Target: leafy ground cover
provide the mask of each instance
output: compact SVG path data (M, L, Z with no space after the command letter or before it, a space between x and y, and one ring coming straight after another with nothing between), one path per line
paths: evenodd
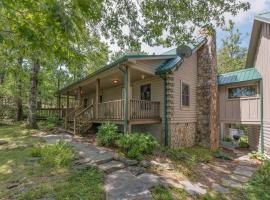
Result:
M152 195L155 200L185 200L192 199L192 197L186 192L182 189L170 187L158 186L151 190Z
M63 143L49 146L44 144L44 142L37 137L34 137L36 131L26 129L22 124L8 125L1 123L0 126L0 140L8 141L8 144L2 145L0 147L0 199L36 199L43 198L66 199L90 199L97 200L106 198L103 186L103 174L94 167L90 167L84 170L75 170L72 166L74 154L71 148Z

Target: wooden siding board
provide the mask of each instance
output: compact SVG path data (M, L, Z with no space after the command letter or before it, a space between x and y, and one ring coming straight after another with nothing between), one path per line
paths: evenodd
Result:
M184 61L177 70L173 72L174 80L174 90L173 88L174 96L174 100L173 104L174 110L174 114L172 119L171 122L179 123L183 123L196 122L196 96L197 74L197 53L195 52L191 57L184 60ZM183 82L189 85L190 87L190 106L187 108L182 107L181 104L181 82Z
M219 89L219 102L220 100L219 117L220 121L224 122L227 121L234 121L238 123L240 122L247 123L254 123L258 124L260 121L260 95L259 93L257 97L244 98L236 99L228 99L228 88L232 87L243 86L246 84L233 84L235 85L225 86L220 86ZM254 85L252 84L258 85L258 81L253 83L248 83L252 85Z
M263 112L264 118L264 140L265 150L267 150L269 156L270 154L270 102L270 71L270 24L263 23L262 25L262 29L260 38L255 58L255 67L259 72L262 76L263 80L263 89L264 97L263 108L264 114Z

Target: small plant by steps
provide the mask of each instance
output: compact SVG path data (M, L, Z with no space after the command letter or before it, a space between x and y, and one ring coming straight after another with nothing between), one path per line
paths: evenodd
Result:
M54 167L58 168L62 167L66 167L70 166L73 160L74 156L74 152L72 148L66 143L62 141L60 141L55 144L51 145L48 144L44 146L40 146L34 147L33 148L30 153L32 157L40 157L40 161L42 165L43 164L50 167Z

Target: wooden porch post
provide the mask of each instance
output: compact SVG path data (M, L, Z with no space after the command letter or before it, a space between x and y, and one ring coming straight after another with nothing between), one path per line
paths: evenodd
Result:
M66 107L65 120L65 129L67 129L67 125L68 121L67 120L69 119L67 119L69 108L69 92L67 92L66 101Z
M82 89L83 88L79 87L79 108L82 104Z
M57 103L57 107L59 110L59 118L63 116L62 115L60 108L61 108L61 95L58 95L58 97L57 101L58 99Z
M96 107L95 105L96 113L96 119L97 119L100 117L98 116L99 112L98 105L100 102L99 103L100 98L99 100L100 93L99 89L100 91L100 79L97 79L96 82Z
M125 92L124 103L124 109L125 113L124 118L124 132L126 133L130 133L131 131L131 126L129 122L130 120L130 107L129 105L131 96L130 85L130 71L128 67L126 66L124 73L124 88Z

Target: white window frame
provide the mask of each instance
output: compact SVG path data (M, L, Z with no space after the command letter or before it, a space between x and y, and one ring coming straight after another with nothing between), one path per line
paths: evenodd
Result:
M181 108L190 108L191 98L191 93L190 84L186 83L188 82L180 81L180 102ZM183 105L183 84L187 86L188 86L188 105Z

